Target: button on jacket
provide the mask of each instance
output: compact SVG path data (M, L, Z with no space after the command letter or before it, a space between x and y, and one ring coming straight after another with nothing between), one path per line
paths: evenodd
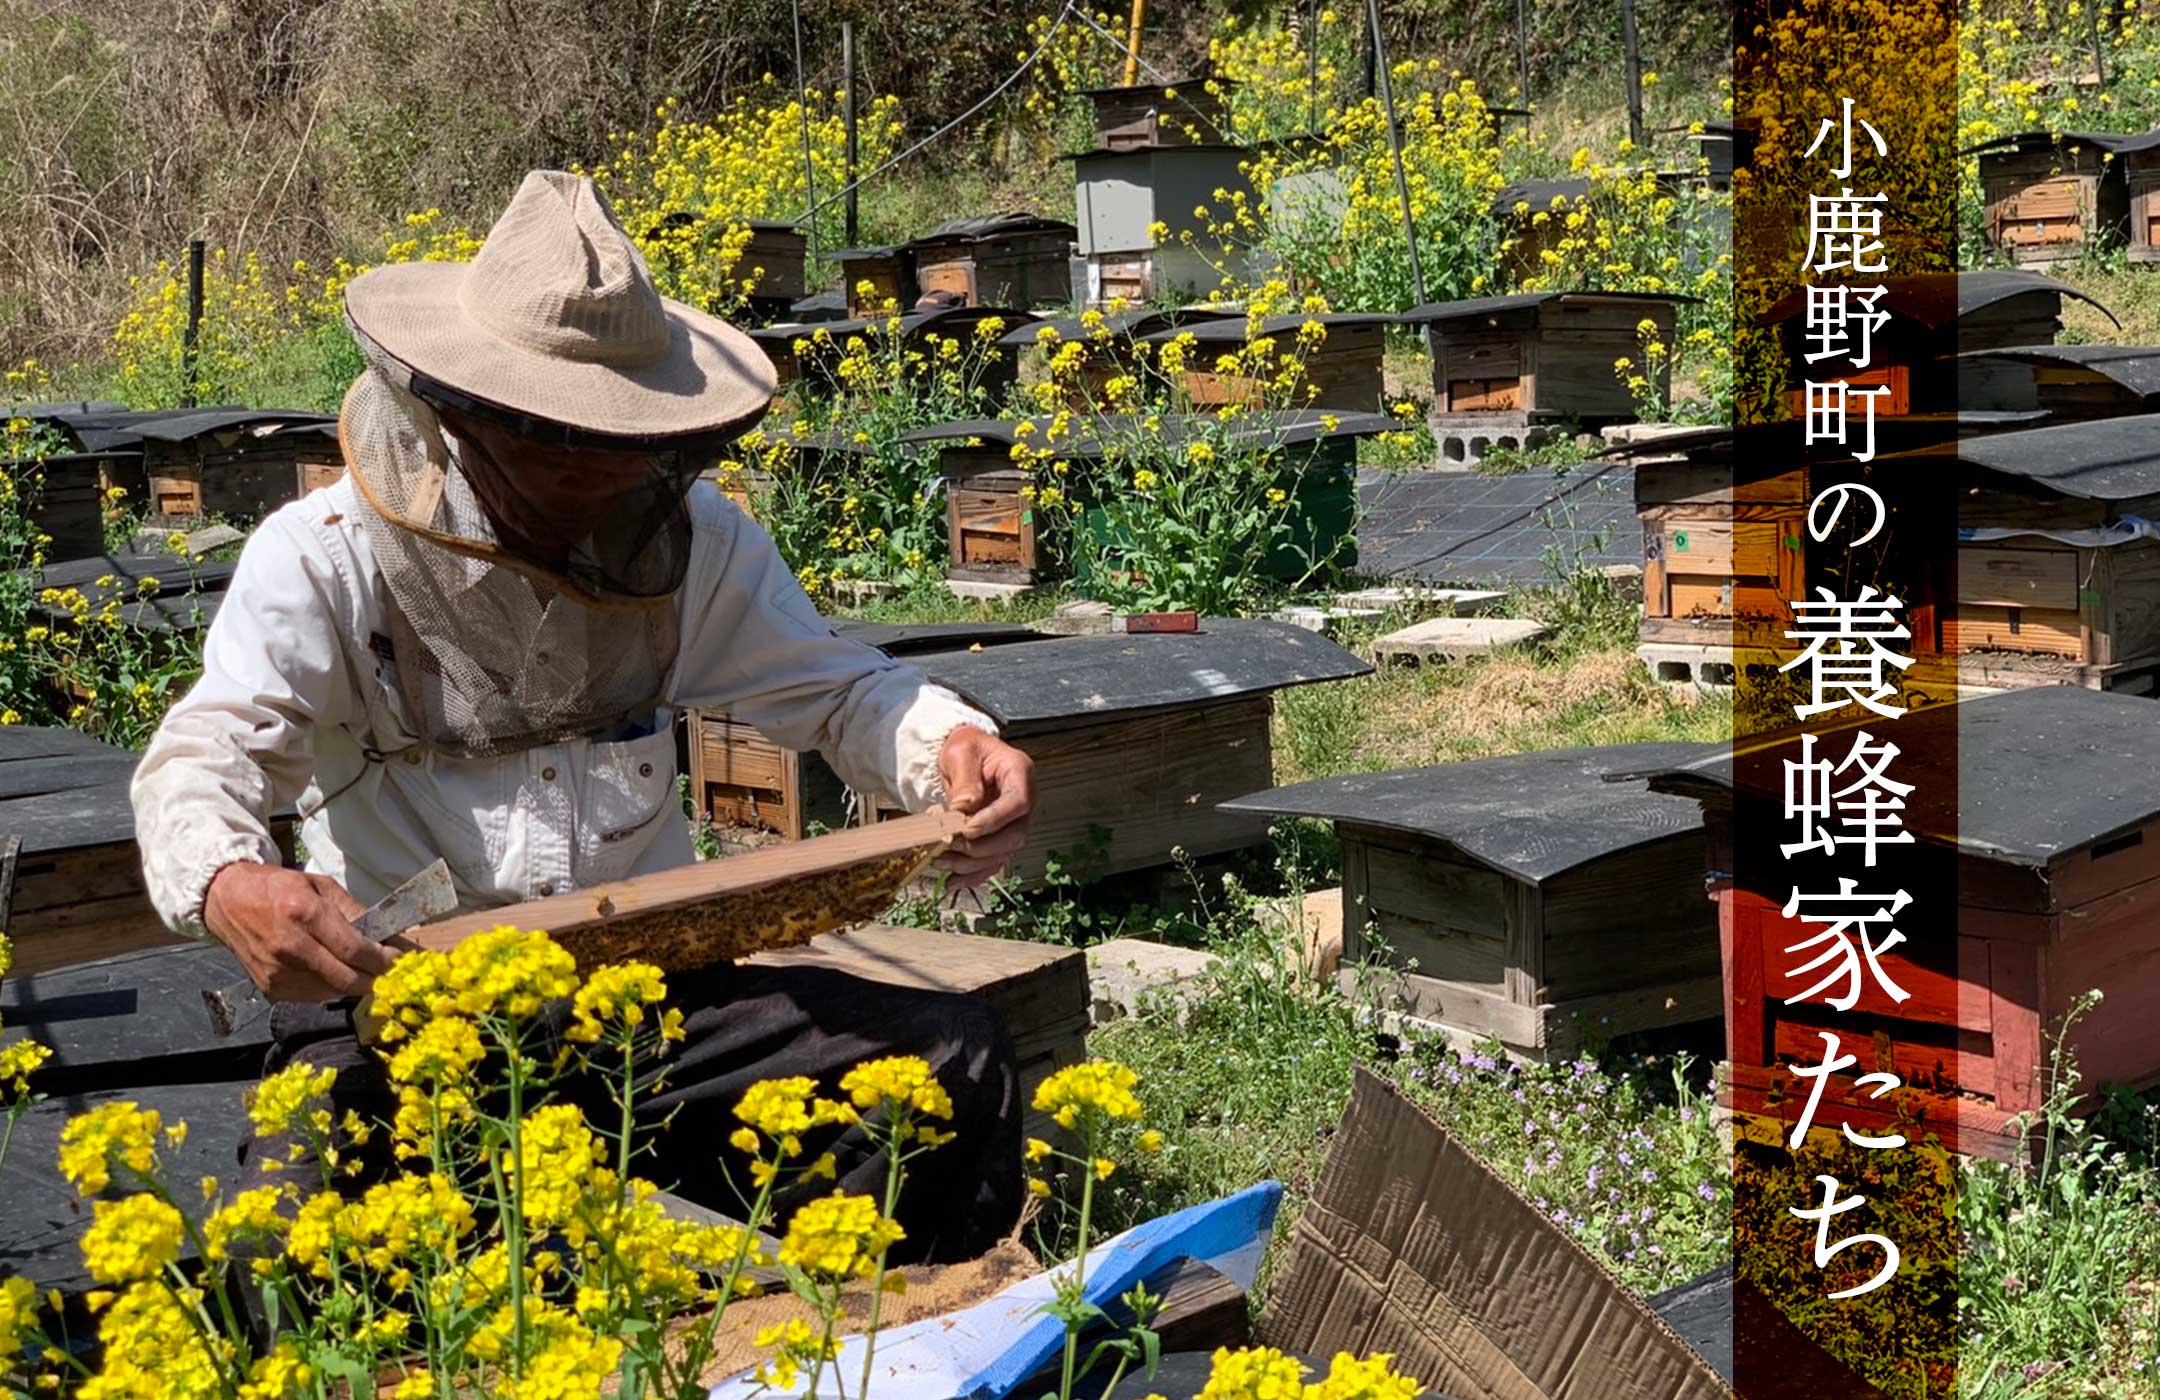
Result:
M944 738L961 722L997 732L990 718L875 649L838 638L808 600L769 538L707 482L692 490L694 545L679 599L681 648L651 733L616 742L570 741L479 760L431 750L410 728L387 645L390 594L374 562L349 479L278 510L249 539L205 641L203 677L166 717L137 771L131 791L149 895L174 930L201 937L204 895L216 871L234 861L280 862L266 818L280 806L297 803L309 869L336 879L368 905L439 856L449 862L464 908L499 905L684 864L694 858L678 795L672 709L691 706L724 709L787 748L820 751L847 783L918 810L944 798L938 761Z

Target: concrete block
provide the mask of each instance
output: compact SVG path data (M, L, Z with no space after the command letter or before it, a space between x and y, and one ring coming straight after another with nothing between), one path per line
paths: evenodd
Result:
M1316 633L1331 635L1345 622L1377 622L1386 616L1385 608L1295 605L1281 609L1269 614L1271 619L1288 623Z
M1097 1025L1124 1015L1138 1014L1144 1003L1165 995L1177 1000L1180 988L1192 982L1217 961L1214 956L1200 950L1175 947L1139 939L1115 939L1087 949L1091 1009Z
M1072 600L1057 606L1051 617L1033 624L1035 630L1056 635L1100 635L1109 633L1113 610L1109 604L1090 600Z
M1381 664L1405 662L1417 663L1463 659L1526 644L1545 634L1548 629L1541 623L1524 619L1498 618L1451 618L1433 618L1378 639L1373 646L1374 661Z

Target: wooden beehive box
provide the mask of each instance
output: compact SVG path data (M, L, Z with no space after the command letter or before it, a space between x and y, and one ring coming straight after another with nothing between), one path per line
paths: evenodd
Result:
M1292 539L1266 566L1269 574L1293 580L1309 572L1306 554L1332 558L1340 569L1355 564L1355 441L1392 430L1397 425L1382 415L1346 410L1339 414L1311 409L1253 410L1224 425L1210 415L1105 414L1075 421L1055 444L1054 458L1070 464L1061 487L1084 509L1086 530L1108 528L1099 514L1089 510L1109 464L1129 459L1137 443L1154 436L1174 445L1214 433L1221 438L1221 450L1274 455L1281 463L1283 488L1292 496ZM948 577L960 581L1033 586L1071 576L1070 542L1050 536L1024 494L1034 477L1012 454L1018 444L1047 445L1052 418L1022 420L974 420L909 431L902 441L944 443L940 455L948 511Z
M1172 332L1214 320L1233 319L1242 323L1246 316L1239 310L1196 305L1158 310L1140 308L1049 318L1008 332L1004 342L1017 350L1038 349L1044 364L1066 344L1077 342L1083 347L1081 364L1066 400L1075 411L1091 413L1115 409L1106 388L1115 377L1128 376L1142 383L1157 376L1153 368L1156 345L1140 346L1160 332Z
M0 462L0 469L15 481L21 500L35 502L29 518L50 539L46 552L62 558L98 553L105 547L104 520L107 490L116 487L128 493L121 503L124 509L143 500L143 480L140 451L58 452L39 460Z
M2003 138L1978 151L1978 165L1985 203L1984 234L1988 246L2022 264L2047 263L2121 245L2130 217L2125 162L2119 153L2140 138L2105 132L2026 132Z
M1759 133L1756 123L1708 122L1701 124L1701 131L1689 133L1703 163L1705 176L1713 189L1729 189L1736 171L1751 164Z
M1856 388L1887 387L1889 392L1875 400L1875 419L1956 412L1965 409L2021 408L2014 380L2005 391L1967 373L1957 355L1978 351L2052 344L2061 329L2062 298L2072 295L2110 313L2087 295L2036 272L2024 270L1985 270L1881 278L1886 291L1876 306L1892 318L1873 334L1869 367L1855 370L1849 361L1835 358L1809 363L1804 293L1786 297L1759 318L1758 325L1777 326L1786 351L1788 408L1795 419L1805 417L1808 383L1843 381ZM1857 404L1848 407L1848 425L1857 443L1862 411Z
M749 224L751 235L738 265L741 273L755 277L754 294L765 300L798 299L807 294L807 236L801 228L788 222L752 220Z
M1820 1029L1836 1033L1868 1070L1891 1069L1907 1087L1877 1101L1845 1075L1831 1077L1817 1124L1879 1134L1905 1114L1919 1118L1898 1128L1914 1141L1935 1133L1954 1151L2009 1160L2021 1151L2014 1115L2032 1115L2044 1100L2050 1040L2074 1000L2097 988L2105 998L2073 1026L2068 1039L2087 1091L2078 1112L2099 1107L2101 1084L2142 1090L2160 1079L2160 986L2148 972L2160 950L2160 803L2149 775L2160 760L2160 732L2148 700L2051 685L1908 713L1895 722L1896 777L1916 787L1902 816L1922 847L1950 852L1956 868L1955 936L1943 909L1927 908L1879 963L1910 999L1896 1003L1870 982L1849 1013L1812 1002L1787 1003L1815 982L1785 975L1798 961L1785 951L1821 929L1782 917L1796 871L1768 844L1792 829L1782 815L1783 759L1797 754L1791 740L1744 753L1738 772L1728 754L1649 773L1652 790L1698 798L1706 812L1708 887L1716 904L1729 994L1727 1103L1743 1112L1790 1125L1809 1095L1786 1067L1794 1058L1820 1062ZM1842 755L1850 740L1831 733L1817 748ZM1735 823L1749 831L1750 852L1734 850Z
M1613 365L1622 356L1643 363L1640 323L1651 321L1659 337L1671 346L1679 303L1691 299L1661 294L1541 292L1425 305L1399 315L1400 324L1431 328L1436 352L1434 422L1465 426L1483 422L1521 424L1570 420L1588 426L1630 422L1637 416L1636 400ZM1658 393L1669 395L1669 360Z
M1097 145L1103 149L1123 150L1162 146L1200 144L1220 141L1228 129L1221 90L1225 84L1204 74L1178 81L1087 90L1082 93L1094 106Z
M715 827L764 833L788 840L800 840L820 829L839 829L854 820L849 790L820 755L786 748L722 710L691 707L684 710L689 751L687 768L694 805ZM883 624L840 622L834 628L839 635L904 659L980 645L993 646L1040 639L1040 634L1014 624Z
M69 729L0 726L0 834L23 838L15 866L7 932L15 947L11 981L42 972L176 942L159 920L144 889L129 786L138 757ZM290 854L291 823L286 813L273 826L280 842Z
M2160 545L2149 522L2160 514L2160 415L2140 415L1970 438L1924 454L1915 466L1957 461L1960 536L1955 598L1936 601L1932 629L1916 629L1915 647L1955 660L1959 673L1973 684L1999 687L2065 684L2150 694L2160 676Z
M1540 1060L1564 1059L1610 1037L1719 1017L1722 992L1715 919L1701 904L1702 822L1694 803L1649 792L1644 784L1605 781L1616 767L1684 763L1710 751L1704 744L1651 744L1545 752L1319 780L1276 789L1226 804L1227 810L1268 817L1329 820L1342 851L1345 991L1357 993L1361 963L1385 964L1386 1007L1439 1026L1465 1043L1497 1038L1517 1055Z
M1069 304L1071 287L1070 256L1076 230L1071 224L1027 214L1011 213L950 220L908 245L914 259L917 285L922 293L953 292L968 306L1025 307Z
M848 318L863 318L912 309L920 295L912 246L903 244L868 246L836 250L823 255L839 263L842 290Z
M142 443L150 510L160 517L182 519L216 516L257 520L303 493L305 482L331 480L343 472L343 459L335 435L335 419L329 415L233 409L181 410L137 423Z
M1249 268L1249 253L1241 243L1210 233L1209 222L1227 222L1230 201L1217 196L1216 190L1253 199L1252 183L1242 167L1251 154L1246 147L1215 144L1143 147L1129 150L1100 149L1074 154L1079 255L1087 262L1087 303L1093 306L1201 297L1220 288L1226 275L1236 279Z
M2134 262L2160 261L2160 133L2149 133L2136 142L2120 150L2118 155L2124 170L2128 211L2127 258Z
M1274 621L1206 618L1197 633L1057 637L1024 645L934 655L919 662L926 674L992 716L1006 738L1033 758L1037 800L1027 842L1007 865L1005 878L1022 889L1040 886L1054 859L1066 876L1086 879L1171 865L1175 848L1199 858L1257 844L1265 839L1266 819L1221 809L1219 804L1269 787L1273 781L1269 719L1274 691L1368 674L1371 666L1320 635Z
M1214 367L1221 356L1238 351L1256 336L1274 341L1273 364L1300 353L1305 363L1301 381L1290 395L1291 407L1382 412L1386 409L1382 369L1386 326L1396 318L1378 314L1330 313L1318 315L1290 314L1265 318L1256 329L1242 316L1153 331L1144 338L1157 346L1188 334L1194 339L1187 367L1176 379L1193 408L1208 408L1229 404L1256 407L1281 396L1268 388L1264 375L1221 372ZM1324 339L1300 352L1297 334L1305 324L1316 321L1326 329Z

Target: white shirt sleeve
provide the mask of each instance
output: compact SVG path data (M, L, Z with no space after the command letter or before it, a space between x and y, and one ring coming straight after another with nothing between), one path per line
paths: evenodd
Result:
M841 639L816 610L767 534L710 485L701 483L691 495L698 545L683 597L683 632L673 697L677 705L725 710L785 747L820 752L849 786L880 794L914 812L945 800L939 760L945 738L963 722L997 734L993 719L875 648Z
M350 583L299 508L290 507L269 517L247 542L204 643L203 676L166 716L136 772L131 793L148 894L160 917L177 932L201 938L203 901L215 873L238 860L280 865L282 857L267 820L277 807L294 803L312 780L314 728L346 721L358 698L339 636L339 608L350 605Z

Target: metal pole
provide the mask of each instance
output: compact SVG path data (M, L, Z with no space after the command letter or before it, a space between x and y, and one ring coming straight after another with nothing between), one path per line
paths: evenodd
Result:
M1621 0L1621 6L1630 140L1639 149L1644 142L1641 72L1635 20L1634 0Z
M1377 57L1380 46L1376 14L1368 6L1368 32L1364 55L1363 74L1364 95L1369 100L1377 93Z
M1318 134L1317 110L1318 92L1319 0L1311 0L1308 11L1307 39L1308 59L1308 91L1309 95L1308 134Z
M2097 85L2104 90L2108 80L2098 23L2098 16L2101 0L2086 0L2085 8L2088 21L2089 37L2095 65Z
M842 21L845 151L845 184L844 219L845 241L851 247L859 244L859 203L856 185L859 156L857 116L855 49L851 21Z
M804 71L800 0L791 5L793 24L794 54L800 116L801 140L805 185L805 207L813 211L817 208L815 189L808 96ZM813 266L820 252L814 211L809 218L806 232L808 257Z
M1126 60L1123 76L1123 86L1130 87L1137 85L1139 80L1139 57L1145 4L1145 0L1134 0L1131 7Z
M1516 10L1519 104L1527 113L1531 108L1527 26L1527 0L1516 0ZM1524 119L1527 131L1531 119L1526 115Z
M188 243L188 291L187 320L184 328L182 352L183 374L183 406L194 407L197 397L196 372L200 331L204 310L205 243L197 237Z
M1394 176L1405 232L1415 303L1421 306L1427 302L1417 235L1402 156L1400 129L1397 125L1380 26L1379 0L1366 0L1373 54L1372 63L1377 73L1378 86L1389 136ZM1427 321L1424 334L1428 356L1437 389L1440 360L1437 350L1435 326Z

